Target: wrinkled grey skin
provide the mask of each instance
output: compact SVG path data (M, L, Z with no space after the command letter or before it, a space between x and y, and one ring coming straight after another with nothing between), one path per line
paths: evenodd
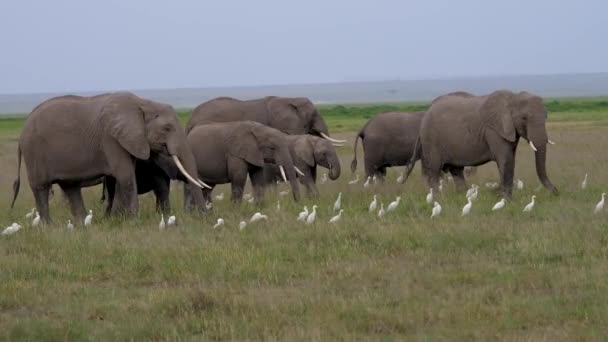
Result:
M316 184L317 172L317 165L330 170L328 175L331 180L335 180L339 178L341 171L341 167L339 158L335 148L332 143L322 138L311 135L287 135L286 138L291 155L295 165L305 176L298 175L299 180L306 188L308 197L317 197L319 194ZM265 171L266 183L273 183L277 181L282 181L278 167L270 164L266 164Z
M414 150L424 112L388 112L378 114L367 122L359 132L355 138L353 153L354 157L351 163L351 171L355 172L358 164L357 157L357 146L359 138L361 138L364 152L364 161L366 178L376 176L378 180L383 181L386 174L386 168L390 167L407 165L414 154Z
M42 221L46 223L51 221L48 204L49 190L52 184L58 184L66 194L75 222L81 222L86 214L80 188L99 184L104 176L110 176L116 179L116 204L112 209L113 213L131 216L138 212L137 186L135 176L135 159L148 160L151 152L179 158L187 172L195 175L197 170L192 153L186 141L185 134L174 109L168 105L144 99L130 93L109 93L91 97L63 96L50 99L37 106L28 117L20 138L18 152L18 175L14 185L13 205L19 191L21 154L25 162L29 181ZM195 202L204 208L203 196L196 196Z
M558 190L549 180L546 170L546 155L548 139L545 124L547 113L541 97L525 92L516 93L502 90L483 96L468 96L448 95L440 97L434 101L422 120L419 140L422 166L429 185L436 190L441 170L449 170L455 176L454 180L461 189L466 187L462 173L463 167L481 165L491 161L496 161L499 170L501 182L501 196L510 198L512 194L513 179L515 163L515 155L519 139L523 138L533 143L537 149L535 153L537 175L544 186L554 194L558 194ZM408 169L408 176L413 167L411 163Z
M263 169L264 163L283 165L287 178L290 182L294 199L299 202L300 194L292 158L289 151L286 140L287 135L273 128L251 121L217 123L197 126L188 133L187 140L192 149L198 169L198 174L201 180L213 187L218 184L231 183L232 195L231 200L239 203L242 199L243 191L248 175L250 177L256 202L260 203L263 199L264 189L264 174ZM211 202L211 190L205 189L203 193L206 201ZM185 203L187 207L190 202L189 198L190 194L186 190L185 195Z
M272 127L287 134L309 134L318 135L322 133L330 135L326 124L320 113L309 99L300 97L292 98L270 96L259 99L244 101L228 97L219 97L201 104L194 109L186 127L186 133L190 132L195 126L214 122L253 121Z
M181 174L172 159L167 156L160 154L152 153L149 160L136 160L135 171L138 195L146 194L151 191L154 193L156 200L156 211L166 214L170 213L171 206L169 197L170 193L170 184L171 180L179 180L187 184L187 179ZM115 179L109 176L104 178L103 185L103 192L101 200L106 203L106 216L110 215L112 210L115 193Z

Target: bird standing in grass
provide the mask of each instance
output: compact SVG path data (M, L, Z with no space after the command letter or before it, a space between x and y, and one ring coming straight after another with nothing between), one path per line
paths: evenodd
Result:
M363 185L364 188L368 188L370 184L371 178L369 175Z
M596 214L602 211L604 207L605 199L605 193L602 193L601 198L601 200L597 203L595 207L594 212Z
M437 216L441 213L442 209L441 205L437 202L435 200L434 205L432 211L431 217L430 217L431 219Z
M359 175L357 174L355 174L355 178L348 182L349 185L353 185L357 183L358 183L359 179Z
M74 230L74 226L71 221L72 220L68 219L67 228L68 231L70 231Z
M341 216L344 210L342 209L340 209L339 213L330 219L329 222L331 224L338 222L341 218Z
M268 219L267 215L262 214L259 212L257 212L251 217L250 222L251 223L253 223L263 219L266 220Z
M219 227L224 225L224 223L225 223L223 218L218 218L217 222L216 223L213 227L214 229L219 228Z
M20 230L22 226L17 223L13 223L11 224L13 225L9 226L2 231L2 235L8 235L13 234Z
M381 206L379 211L378 212L378 216L379 218L383 218L385 215L385 211L383 203L381 203Z
M377 208L377 195L373 195L373 199L369 206L368 210L371 214L371 212L375 212Z
M239 230L243 230L247 225L246 221L240 221L239 226Z
M321 184L325 184L327 182L328 178L327 172L326 174L325 172L322 176L321 180L320 181Z
M586 173L584 178L581 184L581 189L586 189L588 180L588 174Z
M402 184L403 182L404 176L404 172L401 172L401 173L396 180L396 181L398 184Z
M334 212L339 211L341 208L341 204L342 192L340 192L334 204L333 209Z
M391 202L388 206L386 210L387 213L395 210L399 204L400 202L401 197L399 196L397 196L395 200L396 201Z
M471 210L472 206L472 201L471 197L468 197L467 200L467 205L466 203L462 210L462 216L465 216L469 214Z
M165 222L163 213L161 213L161 219L158 226L159 228L159 230L164 230L166 226L166 223Z
M218 201L222 201L224 198L224 194L223 192L221 193L220 194L215 196L215 199Z
M92 223L93 216L93 212L90 208L89 213L85 218L84 222L84 226L90 226Z
M524 188L524 183L521 179L517 179L516 186L517 189L519 190L523 190Z
M434 196L433 195L433 188L430 188L429 192L426 197L426 201L428 205L429 204L433 203Z
M500 210L501 209L505 206L506 202L507 201L503 198L493 206L492 211Z
M39 225L41 220L40 216L38 211L37 210L34 218L32 222L32 226L35 227Z
M307 206L304 206L304 207L303 211L299 213L297 220L300 221L305 221L309 214L309 212Z
M36 208L32 208L30 212L28 212L25 216L25 218L29 220L30 219L34 216L36 212Z
M531 202L526 205L523 210L523 212L531 212L534 207L535 203L536 196L534 195L532 195L531 200Z
M176 219L175 215L171 215L171 217L170 215L167 221L167 226L175 226L176 224Z
M306 219L306 224L310 225L310 224L314 223L314 222L316 218L316 213L317 205L313 205L313 209L311 213L310 213Z

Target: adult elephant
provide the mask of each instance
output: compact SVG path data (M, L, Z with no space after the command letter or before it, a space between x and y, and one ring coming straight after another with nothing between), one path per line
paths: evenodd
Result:
M196 126L208 123L219 122L246 121L254 121L269 126L287 134L310 134L320 136L334 143L341 144L347 141L330 138L327 125L319 112L309 98L299 97L290 98L270 96L259 99L244 101L228 97L219 97L201 104L194 109L186 127L186 133L190 132Z
M179 171L177 166L172 159L162 154L152 153L149 160L136 160L135 167L135 173L138 195L145 194L149 192L153 192L156 199L156 211L168 214L171 208L170 201L170 184L171 180L178 180L186 183L189 181ZM115 194L116 180L112 177L108 176L103 179L103 187L102 202L105 202L106 208L106 216L110 215L113 205Z
M355 139L353 153L354 157L351 163L351 171L355 172L358 164L357 157L357 147L359 138L361 139L364 152L364 162L366 178L375 176L382 181L386 175L386 168L390 167L406 165L411 162L419 132L424 112L388 112L378 114L369 120L358 133Z
M512 193L516 149L520 138L528 140L530 147L535 151L536 170L541 183L555 195L559 192L547 177L546 164L547 143L552 143L548 138L545 125L547 114L542 98L527 92L514 93L506 90L500 90L484 96L470 96L446 95L435 100L423 118L421 125L419 140L422 166L429 185L436 190L441 170L447 170L461 176L464 167L481 165L491 161L496 161L500 175L502 196L510 198ZM466 186L462 177L454 178L461 188ZM408 168L408 176L413 167L412 163Z
M290 182L294 200L298 202L300 197L295 168L286 141L287 135L273 128L251 121L217 123L197 126L188 133L187 140L192 149L200 178L213 187L218 184L231 183L232 195L231 200L239 203L242 199L243 191L248 175L250 176L256 202L260 203L263 199L264 173L264 163L272 163L280 167L283 179ZM211 202L211 190L204 189L204 197L206 201ZM189 206L191 192L185 191L185 204Z
M341 171L341 167L339 158L335 148L329 141L313 135L287 135L286 140L293 160L295 165L302 173L299 177L300 181L306 188L308 197L316 197L319 193L316 186L317 170L317 166L323 167L329 170L329 179L334 180L339 178ZM266 181L272 183L281 180L279 171L277 167L273 165L265 170Z
M188 187L203 187L202 182L194 178L196 171L196 164L175 110L171 106L141 98L133 94L120 92L87 97L69 95L50 99L37 106L28 117L20 138L18 152L18 174L14 184L13 206L19 190L21 157L23 155L31 188L42 220L47 223L51 221L48 204L49 188L56 183L61 187L69 201L72 214L76 222L81 222L86 214L80 187L98 184L105 175L116 179L117 204L113 209L113 213L132 215L138 211L137 190L135 175L135 159L148 160L152 151L171 157L189 182ZM195 200L199 206L205 207L201 196L197 196Z

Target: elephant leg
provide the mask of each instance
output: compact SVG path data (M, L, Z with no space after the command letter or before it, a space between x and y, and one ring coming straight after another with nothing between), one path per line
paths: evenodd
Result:
M435 159L436 160L430 160L428 159L423 159L422 162L423 173L426 177L428 188L432 188L434 193L437 194L439 193L438 189L439 181L441 174L442 166L439 160Z
M71 212L75 222L83 223L84 219L87 214L84 204L82 196L81 187L73 185L59 184L68 199L70 206Z
M228 171L230 176L231 184L231 201L235 203L239 203L242 201L243 193L247 181L248 169L249 165L244 161L238 158L233 157L229 156L228 159Z
M116 179L110 176L106 176L104 179L105 191L104 191L106 199L105 202L106 202L105 215L107 217L111 215L111 213L114 201L115 196L116 184Z
M312 181L316 184L317 176L317 168L318 167L314 166L310 168L310 172Z
M184 210L188 212L193 212L194 208L193 198L189 187L184 182L183 187L184 201L183 199L184 206Z
M376 180L380 182L380 183L384 183L385 178L387 173L387 168L386 166L382 166L378 171Z
M170 180L168 179L160 178L155 184L153 191L156 198L156 211L165 214L169 214L170 210L170 200L169 196L170 192Z
M51 222L50 214L49 209L49 193L51 186L49 185L43 185L45 186L37 187L32 189L36 204L37 211L39 212L42 222L46 224L50 224Z
M454 167L450 169L450 173L452 176L455 184L458 191L466 191L467 187L466 181L464 175L464 167Z
M496 137L497 142L488 144L491 148L491 152L495 158L499 171L501 183L501 196L505 198L512 198L512 193L515 163L515 147L508 143L506 143L500 137Z
M256 204L260 205L263 201L264 193L264 169L260 168L259 170L254 170L249 173L249 176L251 180L253 191L254 197Z
M304 176L300 176L300 181L305 187L307 191L307 196L310 198L314 198L318 197L319 193L312 176L311 168L310 167L298 166L298 167L304 174Z

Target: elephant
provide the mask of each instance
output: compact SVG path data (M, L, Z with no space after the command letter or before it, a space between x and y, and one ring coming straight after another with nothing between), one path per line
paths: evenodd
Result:
M291 98L285 97L268 96L264 98L244 101L228 97L221 97L213 99L201 104L194 109L186 126L187 134L195 127L199 125L213 122L254 121L269 126L287 134L297 135L302 134L311 134L320 136L336 144L344 144L345 140L334 139L330 137L327 125L319 112L314 105L308 98L300 97Z
M316 186L317 170L317 166L321 166L329 170L329 179L334 180L339 178L341 171L340 161L335 148L329 141L313 135L287 135L286 138L291 155L295 165L302 173L299 177L300 181L306 188L308 197L317 197L319 193ZM278 167L272 165L265 169L266 183L272 183L281 180Z
M354 157L351 163L351 171L355 172L358 164L357 157L357 147L359 138L361 139L364 151L365 174L366 178L375 176L382 182L386 174L386 168L389 167L407 165L414 154L414 150L424 112L387 112L378 114L367 122L359 132L355 138L353 153Z
M460 96L456 94L448 94L435 99L422 119L419 138L417 142L420 146L412 160L416 159L419 151L423 170L430 187L437 191L438 180L441 170L447 170L451 172L457 185L462 189L466 187L462 174L464 166L477 166L492 161L497 162L501 183L500 192L503 197L512 198L512 192L516 150L520 138L526 139L534 152L537 175L542 184L556 196L558 191L548 178L546 168L547 144L554 143L548 139L545 125L547 113L542 97L526 92L515 93L507 90L500 90L484 96ZM411 162L407 170L408 176L413 168Z
M49 188L55 183L59 185L68 199L75 222L81 222L86 213L80 188L99 184L104 176L112 176L116 181L117 205L112 208L112 213L133 216L138 210L137 187L135 176L135 160L148 160L152 151L171 158L185 177L189 180L188 187L204 187L203 183L192 176L196 174L196 164L175 110L169 105L145 99L128 92L117 92L88 97L69 95L52 98L38 105L28 116L20 137L17 154L18 164L17 177L13 185L12 209L19 192L21 160L23 155L30 186L36 200L36 207L44 223L51 223L48 204ZM196 205L204 207L202 195L194 198Z
M136 160L135 167L135 175L137 186L138 195L146 194L151 191L154 193L156 200L156 211L168 214L171 208L169 199L170 191L170 184L171 180L178 180L187 183L188 181L179 171L172 159L162 154L155 153L151 153L149 160ZM110 216L113 205L116 180L112 177L106 176L103 181L102 200L106 205L106 216Z
M243 195L243 190L249 174L254 192L254 197L258 205L263 200L264 186L264 163L272 163L278 165L282 170L283 179L290 182L294 200L299 202L300 196L294 164L287 145L286 139L287 135L275 129L253 121L238 121L234 122L215 123L197 126L188 133L187 140L192 149L200 178L213 187L218 184L231 183L232 195L230 199L234 202L241 202ZM205 189L203 191L205 201L212 202L211 195L211 190ZM184 201L186 206L190 206L190 192L186 189Z

